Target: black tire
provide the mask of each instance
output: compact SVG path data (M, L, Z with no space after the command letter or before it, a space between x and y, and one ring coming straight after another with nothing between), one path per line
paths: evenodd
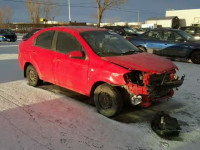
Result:
M98 112L107 117L111 117L115 115L120 112L123 106L122 96L116 88L111 86L107 84L102 84L95 89L94 94L94 100L96 107L98 111Z
M200 51L194 51L191 55L191 61L195 64L200 64Z
M42 81L40 80L37 72L35 68L31 65L29 65L26 70L26 75L28 82L28 84L35 87L36 86L40 84L41 84Z
M138 46L138 48L144 52L147 52L146 48L142 47L143 46Z

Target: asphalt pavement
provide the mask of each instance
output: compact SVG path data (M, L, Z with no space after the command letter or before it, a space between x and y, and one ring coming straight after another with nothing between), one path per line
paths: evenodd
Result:
M0 83L2 83L12 81L23 79L23 73L21 69L20 68L18 61L18 46L20 42L20 40L19 40L15 42L0 42Z

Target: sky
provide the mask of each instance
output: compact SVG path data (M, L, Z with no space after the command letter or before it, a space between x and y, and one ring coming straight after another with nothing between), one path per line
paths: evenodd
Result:
M161 17L165 16L165 14L166 10L170 10L173 9L177 10L184 9L196 9L200 8L200 1L198 0L127 0L126 4L113 8L110 10L106 11L103 18L103 22L110 21L134 22L138 20L138 11L139 13L139 21L144 21L149 18L154 17ZM72 21L83 22L90 22L94 23L97 21L94 17L97 11L95 0L71 0L71 17ZM0 0L0 8L8 6L12 8L14 13L11 22L30 22L30 18L26 5L26 3L22 2L27 0L25 0ZM69 20L68 13L68 6L67 4L68 0L52 0L53 2L58 4L56 7L57 15L54 20L66 22Z

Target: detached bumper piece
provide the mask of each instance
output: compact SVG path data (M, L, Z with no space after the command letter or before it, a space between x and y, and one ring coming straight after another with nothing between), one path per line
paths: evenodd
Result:
M176 137L179 136L180 131L181 129L176 118L174 118L163 112L158 112L155 116L151 123L152 130L160 136L164 138Z
M157 84L153 85L152 83L152 85L148 87L148 96L150 97L154 97L154 99L155 99L165 96L169 95L173 96L174 93L172 91L173 88L177 88L176 89L182 85L184 80L185 76L182 76L180 80L179 80L178 76L177 79L167 81Z
M163 89L164 88L168 88L168 89L180 87L183 83L185 76L186 75L183 75L180 80L178 78L172 81L166 82L161 85Z

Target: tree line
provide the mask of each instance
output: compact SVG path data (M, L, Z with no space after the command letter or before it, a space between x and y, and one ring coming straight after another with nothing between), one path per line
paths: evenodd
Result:
M40 19L41 17L47 20L49 20L54 21L56 16L59 14L59 11L56 4L54 4L52 0L42 0L44 1L38 0L26 0L26 6L30 15L30 20L31 20L33 24L38 24L40 23ZM126 3L127 0L95 0L96 2L97 14L95 15L97 19L97 26L100 26L103 16L106 10L113 8L111 7L116 7L122 4ZM0 24L4 23L6 24L10 23L10 21L13 15L13 10L9 7L2 7L4 8L0 8Z
M9 24L13 15L13 10L9 7L0 7L0 24Z

